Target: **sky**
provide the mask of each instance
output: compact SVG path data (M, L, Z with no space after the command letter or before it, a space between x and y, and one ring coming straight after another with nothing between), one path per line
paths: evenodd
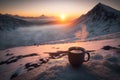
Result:
M0 13L4 14L8 13L9 14L15 15L26 16L31 16L35 17L39 16L43 14L49 16L55 16L57 17L61 15L62 14L63 14L68 17L77 17L81 16L81 15L86 13L91 9L97 4L100 2L107 5L112 7L118 10L120 10L120 0L0 0Z

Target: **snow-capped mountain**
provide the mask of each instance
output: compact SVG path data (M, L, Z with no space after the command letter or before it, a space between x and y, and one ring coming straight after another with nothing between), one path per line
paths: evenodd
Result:
M57 19L55 17L51 16L47 16L43 14L44 15L42 15L37 18L42 19Z
M0 14L0 30L7 30L14 29L21 26L27 26L31 24L31 23L21 19L19 19L7 14Z
M88 14L83 15L76 20L74 24L75 24L74 27L73 33L74 31L77 35L78 32L79 35L83 35L85 31L82 32L82 29L85 27L87 34L87 38L92 37L103 35L117 32L120 32L120 11L117 10L103 4L100 3L98 4L91 10L87 13Z

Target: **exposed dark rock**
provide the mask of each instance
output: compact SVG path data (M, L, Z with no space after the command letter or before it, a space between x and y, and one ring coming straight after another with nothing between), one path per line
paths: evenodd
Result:
M14 54L12 53L7 53L6 56L10 56Z
M50 60L48 59L42 59L44 58L38 60L43 62L41 63L46 63Z
M18 61L18 60L26 57L37 56L39 54L35 53L33 53L31 54L23 55L13 56L8 59L4 61L2 61L1 60L0 65L13 63Z
M25 66L25 68L29 68L31 63L26 63Z
M37 56L39 54L35 53L31 53L33 54L23 55L22 56L22 57L26 57L33 56Z
M10 78L10 80L11 80L19 75L16 73L12 74L12 76Z
M117 46L120 47L120 45Z
M18 59L17 57L12 57L10 58L6 61L5 60L6 64L8 64L13 63L19 60Z
M49 57L53 59L59 58L66 55L68 52L69 51L59 51L55 52L51 52L47 53L51 56Z
M27 71L33 70L35 68L39 67L41 65L38 61L38 63L26 63L25 65L25 69L27 69Z
M22 57L24 56L20 55L16 57L19 59L24 58Z
M35 68L40 66L40 64L35 63L30 65L33 66Z
M26 70L28 71L33 70L35 68L31 67Z
M107 50L116 49L118 48L114 47L107 45L108 46L105 46L101 49Z
M6 62L5 61L1 61L0 64L1 65L5 64Z

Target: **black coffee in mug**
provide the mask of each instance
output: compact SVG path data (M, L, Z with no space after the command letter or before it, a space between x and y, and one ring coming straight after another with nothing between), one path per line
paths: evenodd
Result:
M89 53L85 51L85 49L81 47L70 47L68 51L68 59L70 63L73 67L80 67L81 66L83 62L85 62L89 61L90 57L90 54ZM89 55L88 56L88 58L89 59L85 60L85 54Z

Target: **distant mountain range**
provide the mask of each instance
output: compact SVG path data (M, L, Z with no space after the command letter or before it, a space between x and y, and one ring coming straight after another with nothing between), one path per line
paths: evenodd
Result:
M27 27L31 25L38 25L47 24L51 24L55 23L56 19L55 17L50 17L43 15L42 15L38 17L25 17L17 15L4 14L0 14L0 30L11 30L19 27L23 27L26 26Z
M83 15L74 21L74 25L73 29L71 33L74 33L80 36L84 36L85 33L86 38L88 38L102 35L109 34L117 32L120 32L120 11L119 11L108 6L100 3L98 4L91 10L87 13L88 14ZM84 31L81 30L85 29L84 30ZM86 33L85 31L86 28Z
M0 30L10 30L23 26L21 27L26 26L28 26L32 24L32 23L29 22L18 18L16 18L10 15L6 14L2 15L4 14L0 14Z
M46 15L42 15L37 17L21 17L21 16L17 16L17 18L23 19L22 19L30 22L36 25L42 25L42 24L53 24L56 23L57 19L56 17L53 17L53 16L46 16ZM16 16L15 16L16 17Z
M35 17L28 17L16 15L12 15L13 17L23 19L57 19L53 16L47 16L43 14L41 16Z
M42 19L55 19L57 18L52 16L48 17L50 16L41 15L41 16L37 18Z

